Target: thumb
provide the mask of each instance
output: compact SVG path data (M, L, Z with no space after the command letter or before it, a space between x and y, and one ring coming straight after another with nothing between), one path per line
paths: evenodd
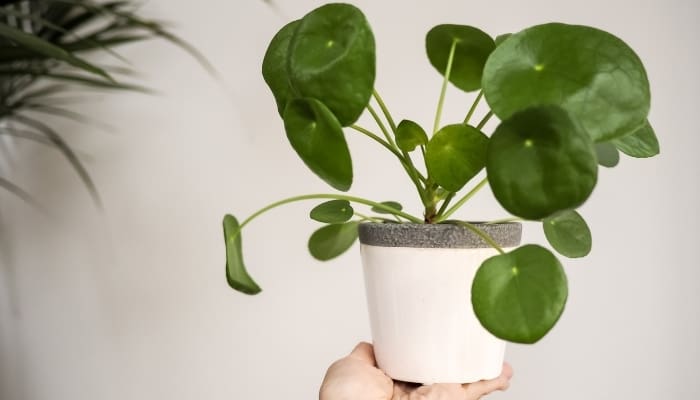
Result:
M359 360L367 364L372 366L376 366L376 361L374 355L373 346L369 343L365 342L361 342L355 347L348 357L354 359Z

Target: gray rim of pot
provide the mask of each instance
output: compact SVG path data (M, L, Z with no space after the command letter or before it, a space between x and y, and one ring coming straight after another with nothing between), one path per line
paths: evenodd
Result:
M463 226L452 224L378 223L369 222L359 224L359 239L361 244L385 247L439 248L487 248L493 247L469 229ZM501 247L514 247L520 245L523 224L515 222L492 224L477 222L470 222L476 227L488 235Z

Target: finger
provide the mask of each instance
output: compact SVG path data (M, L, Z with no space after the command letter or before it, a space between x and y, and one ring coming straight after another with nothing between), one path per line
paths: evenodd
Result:
M494 391L499 390L503 391L509 388L509 381L513 375L513 369L508 363L504 363L501 375L495 379L489 380L485 380L464 385L464 387L469 395L479 397L492 393Z
M360 342L354 349L350 354L349 357L355 359L362 361L372 366L376 366L376 362L372 345L366 342Z

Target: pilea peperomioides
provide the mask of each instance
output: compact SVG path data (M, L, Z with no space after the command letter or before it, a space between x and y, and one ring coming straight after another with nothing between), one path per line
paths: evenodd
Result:
M587 200L596 185L599 165L616 166L620 152L639 159L659 154L658 140L647 120L650 107L650 90L645 70L635 51L614 35L588 26L547 23L493 38L475 26L439 25L427 32L426 48L429 61L444 77L433 127L429 132L410 119L396 123L375 87L375 41L370 26L360 10L349 4L327 4L284 26L272 40L263 61L262 74L274 96L290 144L310 170L336 190L349 191L353 179L352 162L344 134L350 132L362 134L384 147L403 166L425 209L421 218L405 212L399 203L373 201L340 193L303 195L278 201L259 210L240 224L231 214L223 217L227 257L226 276L232 288L251 295L262 290L246 271L241 254L241 229L254 218L271 209L294 201L327 200L310 211L310 218L326 224L311 235L308 249L316 259L329 260L349 249L358 237L358 224L364 221L391 223L457 224L471 230L496 248L499 254L484 261L472 284L472 305L482 325L499 338L520 343L535 343L553 327L563 311L567 297L567 278L558 259L547 248L529 243L506 253L485 233L471 223L449 218L478 191L488 185L498 201L512 216L492 223L520 220L539 221L552 248L566 257L585 257L591 249L591 234L585 221L575 210ZM464 120L443 124L440 117L448 83L466 92L478 92ZM381 134L355 123L365 110L371 114ZM491 110L475 124L471 121L482 98ZM490 136L482 130L493 115L502 121ZM353 206L367 206L375 215L360 214ZM472 184L473 179L485 168L485 178ZM417 168L414 159L423 158L426 168ZM471 182L470 190L457 196Z

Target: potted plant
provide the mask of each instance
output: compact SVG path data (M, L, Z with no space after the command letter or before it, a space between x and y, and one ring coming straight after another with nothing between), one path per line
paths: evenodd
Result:
M494 38L472 26L438 25L426 34L426 49L429 61L444 77L433 126L427 131L411 120L396 121L375 89L375 44L371 28L362 12L349 4L327 4L284 26L272 39L263 61L262 74L274 96L290 144L310 170L341 193L350 189L353 179L351 159L343 129L363 134L383 147L401 164L425 207L421 217L406 212L398 202L375 201L339 193L302 195L275 202L257 211L241 223L231 214L223 219L227 258L226 275L230 287L250 295L262 290L246 271L241 252L241 229L256 217L281 205L304 200L325 200L310 210L310 218L325 224L309 237L309 251L317 260L330 260L347 250L360 237L373 340L379 367L394 379L423 383L444 382L468 382L496 377L500 371L505 342L536 343L557 323L567 300L567 278L558 258L547 248L534 244L520 245L521 220L541 223L550 246L564 257L584 257L592 249L589 227L576 209L588 199L596 184L599 165L613 167L618 163L620 151L635 158L650 157L659 153L658 141L647 119L650 106L649 82L641 61L630 47L612 34L587 26L547 23ZM452 219L453 214L484 186L489 186L498 202L512 215L501 220L477 223ZM441 117L446 88L450 83L465 92L478 92L464 119L444 124ZM366 110L371 114L381 134L355 123ZM482 98L491 110L475 124L472 119ZM490 136L482 130L493 115L501 120ZM374 216L355 209L359 206L369 207ZM471 182L485 168L485 178ZM417 167L418 158L424 159L425 169Z

